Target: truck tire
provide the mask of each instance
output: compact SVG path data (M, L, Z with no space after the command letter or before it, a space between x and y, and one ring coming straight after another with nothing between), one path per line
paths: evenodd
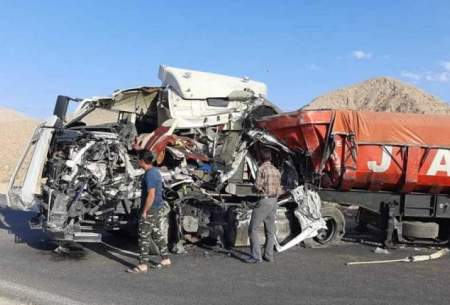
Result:
M402 221L402 233L404 237L422 239L437 239L439 232L439 226L436 222L407 221Z
M343 214L338 208L336 204L332 203L323 202L321 210L322 217L326 220L327 229L323 230L320 230L318 235L313 240L319 243L324 244L331 243L340 241L345 233L345 219Z

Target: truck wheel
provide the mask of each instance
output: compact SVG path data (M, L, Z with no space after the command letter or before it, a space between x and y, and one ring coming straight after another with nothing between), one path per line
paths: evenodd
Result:
M344 216L340 210L339 210L335 204L324 203L321 209L322 216L326 222L327 229L320 230L318 235L314 239L317 243L323 244L340 241L343 236L345 232L345 220Z
M412 238L427 239L434 239L438 237L439 231L439 226L437 223L433 222L408 221L407 221L402 221L402 235L406 237Z

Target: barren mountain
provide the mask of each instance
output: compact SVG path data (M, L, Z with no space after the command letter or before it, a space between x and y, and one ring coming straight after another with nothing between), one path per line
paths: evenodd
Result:
M32 121L34 120L28 117L24 114L8 108L2 107L0 105L0 124L13 122L28 121Z
M10 109L0 107L0 184L7 182L15 166L34 130L38 123L38 122L30 118L23 114Z
M307 109L345 109L396 112L423 113L429 113L450 114L450 106L445 102L431 95L430 95L415 87L394 79L385 77L379 77L352 86L337 90L317 98L304 108Z

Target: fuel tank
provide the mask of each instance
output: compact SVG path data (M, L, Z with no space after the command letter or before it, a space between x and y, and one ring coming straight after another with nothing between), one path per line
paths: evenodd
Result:
M371 112L344 110L300 110L295 112L286 113L259 119L257 125L271 133L299 155L307 159L312 176L320 177L319 182L321 186L342 191L355 189L373 191L391 191L401 193L420 192L418 193L449 194L450 187L450 115L435 115Z

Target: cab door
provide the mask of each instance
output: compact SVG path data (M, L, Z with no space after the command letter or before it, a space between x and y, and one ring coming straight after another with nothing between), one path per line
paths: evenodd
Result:
M24 210L29 210L37 203L36 196L40 193L42 173L47 160L48 152L58 118L57 116L53 116L38 127L37 127L32 136L14 171L9 183L7 194L7 203L10 208Z

